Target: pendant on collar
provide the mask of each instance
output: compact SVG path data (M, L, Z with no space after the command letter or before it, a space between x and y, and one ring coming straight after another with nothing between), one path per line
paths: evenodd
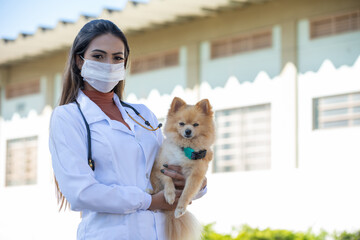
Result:
M186 157L190 159L190 160L194 160L203 159L206 155L207 150L201 150L197 152L193 151L195 150L189 147L186 148L182 148L182 149L184 152Z

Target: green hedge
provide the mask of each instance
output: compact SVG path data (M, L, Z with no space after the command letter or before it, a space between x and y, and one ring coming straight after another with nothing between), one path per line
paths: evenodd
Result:
M360 231L353 233L341 232L343 233L334 233L330 234L324 231L317 234L314 233L310 230L306 232L297 232L286 230L268 229L260 230L257 228L252 228L246 225L242 226L239 230L234 230L232 234L219 234L213 230L213 224L207 224L204 228L202 240L328 240L332 239L337 240L360 240Z

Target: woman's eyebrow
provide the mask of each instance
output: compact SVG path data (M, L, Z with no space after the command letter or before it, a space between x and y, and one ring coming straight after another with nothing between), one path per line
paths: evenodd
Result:
M90 52L94 52L97 51L102 53L107 54L107 52L103 50L97 49L95 49ZM115 55L120 54L124 55L124 53L120 51L121 52L112 53L112 55Z
M118 52L111 54L114 55L120 54L124 55L124 53L122 52Z
M95 49L90 52L95 52L96 51L101 52L105 54L107 54L107 52L99 49Z

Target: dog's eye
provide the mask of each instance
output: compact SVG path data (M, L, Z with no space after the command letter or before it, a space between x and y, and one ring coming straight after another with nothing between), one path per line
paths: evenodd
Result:
M184 126L186 124L184 122L180 122L179 124L180 126Z
M194 123L193 126L196 127L200 125L198 123Z

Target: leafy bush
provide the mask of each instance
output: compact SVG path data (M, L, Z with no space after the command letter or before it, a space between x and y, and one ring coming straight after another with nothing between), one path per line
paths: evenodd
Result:
M360 240L360 231L356 231L358 232L352 233L343 232L339 234L334 233L333 236L334 239L337 240Z
M360 240L360 231L353 233L341 232L343 233L335 233L331 235L324 231L322 231L318 234L312 233L311 229L306 232L296 232L288 230L273 230L269 228L262 230L257 229L259 228L252 228L246 225L242 226L240 229L236 230L231 234L219 234L213 230L213 224L209 224L204 226L202 240L327 240L331 239L338 240Z

